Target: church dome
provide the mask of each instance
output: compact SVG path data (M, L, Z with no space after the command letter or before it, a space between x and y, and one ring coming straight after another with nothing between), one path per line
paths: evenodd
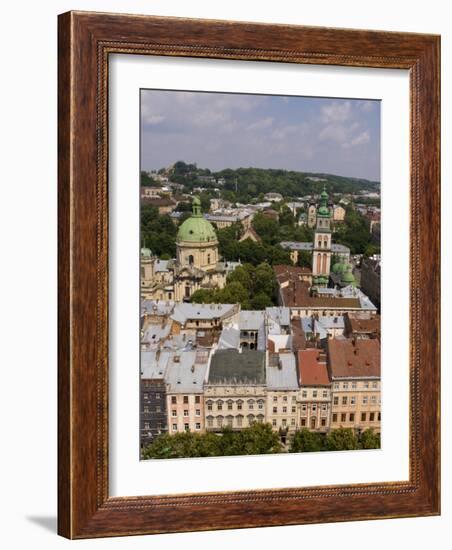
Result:
M211 223L206 220L202 215L201 210L201 204L199 199L196 196L192 204L193 211L192 216L183 222L179 229L177 236L177 242L192 242L196 243L203 242L208 243L217 241L216 233Z
M342 283L350 284L354 284L355 283L355 279L353 274L352 273L352 269L350 265L348 265L346 270L343 274L341 280Z
M330 217L330 211L327 205L328 201L328 195L325 189L325 187L320 196L320 200L321 204L319 208L318 209L317 214L321 217Z
M338 262L339 263L335 263L332 268L333 273L338 274L338 275L344 273L346 269L346 268L345 264Z
M141 256L144 258L148 258L152 257L152 252L149 248L145 247L144 247L142 248L141 249Z

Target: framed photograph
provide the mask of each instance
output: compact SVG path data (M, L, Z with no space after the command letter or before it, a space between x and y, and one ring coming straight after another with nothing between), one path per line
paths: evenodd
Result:
M429 35L80 12L59 15L59 284L59 472L59 534L69 538L82 538L434 515L440 514L439 328L440 208L439 36Z

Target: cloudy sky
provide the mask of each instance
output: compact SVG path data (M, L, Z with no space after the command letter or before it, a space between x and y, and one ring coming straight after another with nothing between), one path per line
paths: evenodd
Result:
M150 170L168 166L179 160L213 170L244 167L276 168L314 172L320 172L380 180L380 105L378 101L349 99L296 97L151 90L141 90L141 169Z

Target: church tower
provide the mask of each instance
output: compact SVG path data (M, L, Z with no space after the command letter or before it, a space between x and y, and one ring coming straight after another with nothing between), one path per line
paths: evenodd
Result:
M313 284L327 284L329 276L331 263L331 214L328 205L328 195L324 187L320 197L320 205L317 211L316 228L315 227L314 237L312 263Z

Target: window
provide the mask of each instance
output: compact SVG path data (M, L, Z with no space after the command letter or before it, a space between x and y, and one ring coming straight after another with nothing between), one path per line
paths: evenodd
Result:
M287 396L285 396L287 395L283 396L283 401L286 402L287 402Z
M334 413L332 416L332 420L333 422L337 422L337 413Z
M276 414L277 414L277 407L273 407L273 413Z
M287 420L285 419L282 420L282 425L285 427L287 424Z
M376 389L378 387L378 383L376 381L372 383L372 388Z
M368 389L369 387L369 382L365 382L364 384L364 388Z
M184 429L185 431L189 431L189 424L187 423L184 424Z
M237 402L237 408L238 410L242 410L242 402L240 401L241 402Z
M188 404L189 402L188 396L184 396L183 398L183 402L184 404Z
M347 414L343 413L341 415L341 422L345 422L346 420L346 415Z
M155 393L155 397L156 399L160 399L161 395L160 397L160 393Z
M209 263L210 265L211 257L209 253L207 256L207 263Z
M334 383L334 389L337 390L339 389L339 383Z
M176 417L177 415L177 411L176 410L172 410L172 417Z
M318 394L317 390L314 390L312 394L313 398L317 398L317 392Z
M293 417L291 420L291 426L295 426L295 420Z
M274 396L273 398L273 402L277 402L277 398L278 400L277 396Z
M150 424L149 422L145 422L144 424L144 428L145 430L149 430L150 428Z
M303 398L307 398L307 392L305 389L302 393L302 396Z
M242 415L238 415L236 418L237 426L241 427L242 425L243 417Z
M177 424L172 424L172 427L173 431L177 431Z
M381 421L381 412L379 412L378 415L378 421Z
M361 414L361 421L364 422L366 421L367 417L367 412L366 414L365 412Z
M189 412L188 410L184 410L183 413L184 417L188 417L189 416Z
M355 418L355 414L354 413L350 413L349 417L349 421L352 422L354 422Z
M250 410L253 410L254 408L254 401L252 400L248 400L248 406Z
M294 406L293 405L291 409L292 413L295 413L296 411L296 407Z
M344 390L348 389L348 382L344 382L343 384L343 388Z
M356 397L354 396L353 395L350 399L350 403L351 405L355 405L356 403Z
M233 404L230 400L230 402L228 402L227 406L228 410L232 410L233 406Z
M195 403L198 404L200 403L200 396L198 395L196 396L195 397Z
M177 402L177 398L176 396L172 396L171 398L171 402L172 404L176 404Z
M149 407L147 406L145 406L143 410L144 413L149 413Z
M369 416L369 421L372 422L374 421L375 413L371 412Z
M371 402L372 404L376 404L377 402L377 396L375 395L374 394L371 398Z
M292 402L295 403L296 401L296 397L294 394L292 397Z
M342 399L342 405L346 405L348 400L347 396L343 396Z
M283 408L283 413L287 413L287 408L285 405Z
M323 418L321 420L321 426L324 427L326 426L326 420L327 419Z
M149 395L148 393L144 393L143 396L144 400L148 400L149 399Z
M258 408L262 410L264 407L264 401L260 400L258 403Z
M368 402L368 396L363 396L362 402L363 404L367 404Z
M217 417L217 426L221 427L223 424L223 417Z
M301 420L301 426L305 427L306 425L306 420L307 419L303 418Z
M222 402L218 402L217 404L217 408L218 410L222 410Z
M207 409L210 411L212 411L212 402L208 402L207 405Z
M351 387L353 388L351 389L356 389L357 387L357 382L352 382Z
M322 392L322 396L323 398L327 398L328 397L328 393L326 390Z
M337 396L335 396L333 400L333 404L336 405L340 404L339 403L339 397Z
M195 426L196 429L199 430L201 429L201 425L200 423L196 423Z
M214 418L210 417L207 419L207 423L208 427L213 427L213 419Z
M273 419L272 422L272 426L275 427L276 427L277 423L276 419Z
M201 412L200 409L196 409L196 413L195 411L196 416L201 416Z

